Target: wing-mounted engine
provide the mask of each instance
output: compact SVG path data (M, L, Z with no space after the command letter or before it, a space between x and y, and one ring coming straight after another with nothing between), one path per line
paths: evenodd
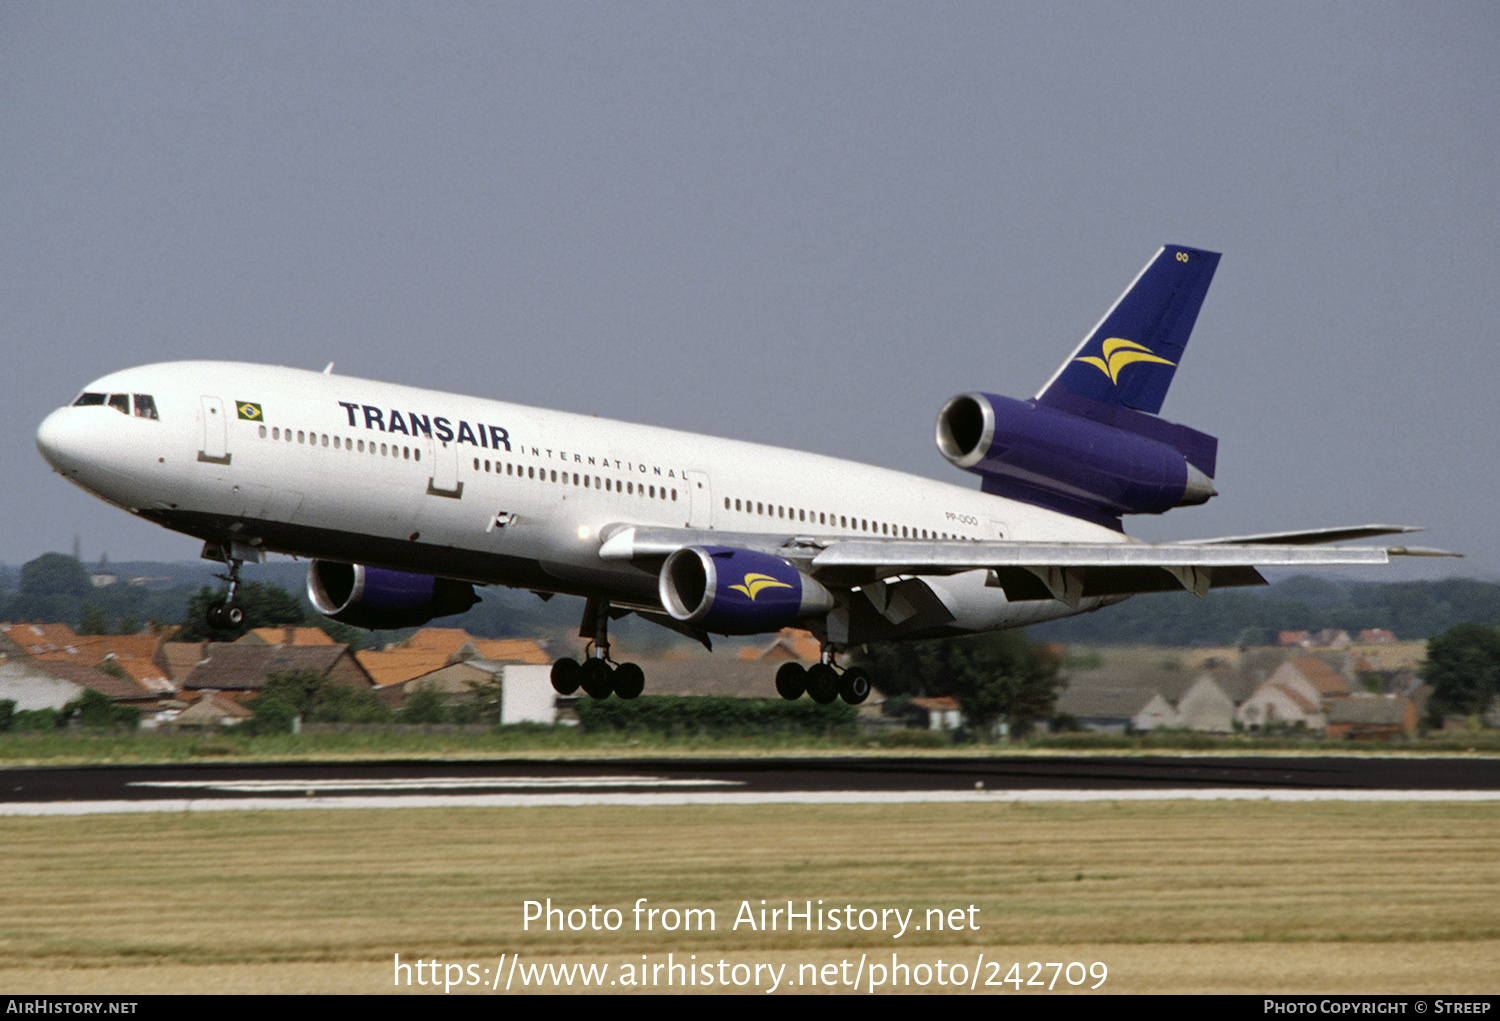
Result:
M479 601L471 584L450 579L329 561L313 561L309 568L307 587L309 599L319 612L337 621L366 629L383 629L420 626L437 617L464 612Z
M752 634L776 631L802 618L828 613L835 603L828 590L784 559L769 554L732 547L696 546L679 549L667 558L659 575L659 595L669 615L679 621L716 634Z
M1144 413L1063 392L1052 395L1047 404L980 393L962 394L946 402L937 419L936 443L951 463L984 477L983 491L1118 527L1120 514L1161 513L1178 506L1201 504L1214 496L1213 479L1217 439Z

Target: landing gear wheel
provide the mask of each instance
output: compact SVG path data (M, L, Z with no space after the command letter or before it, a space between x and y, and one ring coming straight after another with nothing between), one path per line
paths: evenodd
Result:
M606 660L594 658L586 661L580 668L580 685L589 696L595 699L607 698L613 688L613 671Z
M798 663L789 662L781 666L776 673L775 682L776 689L781 698L789 701L798 699L807 690L807 670Z
M577 661L570 658L563 658L558 660L553 664L550 675L551 683L555 691L566 696L574 694L579 688L581 666Z
M244 620L244 611L237 603L231 602L218 601L210 605L206 613L206 619L209 626L216 630L233 630L241 627Z
M839 696L839 678L833 667L825 663L819 663L807 669L807 693L816 703L825 705L831 703Z
M862 668L852 667L844 672L840 679L840 695L847 704L856 705L863 703L869 696L871 689L870 681L867 673Z
M619 666L614 673L613 684L615 694L622 699L630 700L639 696L644 688L645 679L643 670L634 663L624 663Z

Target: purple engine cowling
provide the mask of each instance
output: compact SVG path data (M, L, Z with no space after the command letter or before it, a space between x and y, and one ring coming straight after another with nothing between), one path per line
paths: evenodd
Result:
M308 596L316 610L334 620L364 629L382 629L421 626L435 617L463 612L479 601L470 584L450 579L330 561L313 561L309 568L307 583Z
M777 631L800 618L825 613L834 605L829 591L780 557L739 548L710 546L683 548L672 553L663 565L659 578L659 595L668 613L677 620L716 634L753 634Z
M951 463L985 477L984 491L1098 520L1136 513L1161 513L1178 506L1201 504L1215 495L1210 475L1216 443L1212 437L1143 414L1122 409L1105 409L1098 413L1114 415L1114 423L996 395L970 393L951 398L938 415L936 437L938 448ZM1206 464L1208 472L1193 466L1191 456Z

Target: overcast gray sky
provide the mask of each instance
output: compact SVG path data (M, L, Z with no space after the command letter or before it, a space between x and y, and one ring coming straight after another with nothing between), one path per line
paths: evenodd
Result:
M608 3L11 3L0 6L0 422L0 560L16 565L81 537L84 557L194 559L198 544L115 511L55 477L34 449L35 425L97 375L136 363L219 356L342 372L812 450L973 485L933 447L933 417L947 397L972 388L1029 398L1162 242L1185 243L1226 253L1162 416L1221 437L1217 500L1126 526L1136 535L1169 539L1374 521L1428 525L1424 542L1466 552L1470 559L1384 570L1361 577L1500 576L1496 471L1500 234L1500 4L1298 3Z

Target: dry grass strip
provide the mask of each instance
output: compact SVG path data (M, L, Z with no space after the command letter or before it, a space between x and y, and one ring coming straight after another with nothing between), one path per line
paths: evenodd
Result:
M800 965L845 961L959 962L1102 961L1109 966L1108 992L1493 992L1500 976L1500 806L1480 804L1165 803L480 809L236 813L0 819L0 987L12 992L391 991L394 958L495 966L503 953L531 962L631 964L676 959ZM757 909L778 905L914 909L918 925L928 910L977 907L978 931L856 932L734 928L743 901ZM557 908L617 908L625 924L617 931L523 929L523 901L551 899ZM630 909L639 897L657 909L713 909L713 931L636 931Z

